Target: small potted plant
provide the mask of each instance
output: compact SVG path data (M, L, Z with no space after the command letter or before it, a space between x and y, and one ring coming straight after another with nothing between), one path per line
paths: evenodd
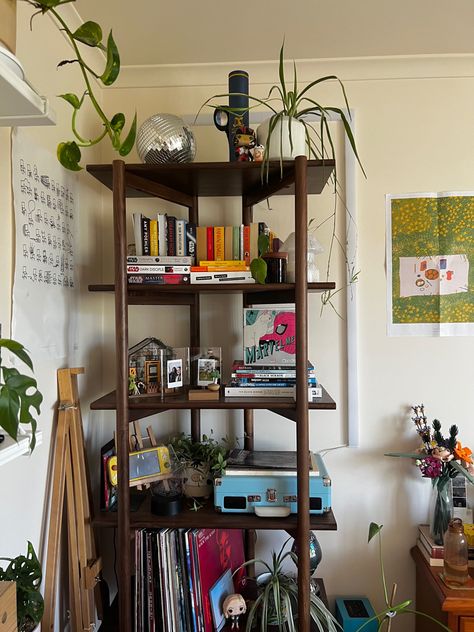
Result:
M218 391L220 387L219 381L220 377L220 373L219 370L215 369L210 372L210 378L212 379L212 383L207 384L207 389L213 391Z
M291 558L296 565L298 561L294 551L284 550L289 540L287 540L278 553L272 552L271 563L261 559L253 559L244 563L241 567L258 564L264 567L265 572L257 576L257 596L247 612L246 632L250 632L255 622L256 629L264 631L272 629L282 632L296 632L298 628L297 620L298 616L298 587L296 579L283 570L284 562L287 558ZM337 632L341 629L338 623L324 603L314 592L310 592L310 614L318 629L330 632Z
M220 443L211 436L203 435L201 441L195 442L190 435L182 433L171 439L170 444L170 450L181 466L183 472L184 494L191 498L207 498L213 493L213 478L225 469L229 447L227 439Z

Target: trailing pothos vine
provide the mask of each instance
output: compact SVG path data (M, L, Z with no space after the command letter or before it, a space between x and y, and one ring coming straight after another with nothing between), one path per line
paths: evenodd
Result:
M106 45L103 41L103 34L101 26L97 23L92 21L87 21L74 31L69 28L64 19L57 10L61 5L68 4L76 0L23 0L38 10L31 18L31 23L36 15L48 13L53 16L58 29L64 32L70 42L76 58L61 61L57 67L78 63L86 88L81 96L74 93L66 93L58 95L73 107L72 118L72 132L75 139L58 144L57 156L60 163L69 170L78 171L82 169L80 165L81 155L81 149L91 147L100 142L103 138L108 137L114 149L122 156L127 155L133 148L136 136L137 120L136 113L126 137L122 138L125 128L126 121L124 113L115 113L110 120L101 107L94 93L93 84L96 80L105 86L111 86L116 80L120 71L120 59L119 52L111 31L107 38ZM102 130L98 136L92 139L84 137L77 129L77 116L86 99L90 100L103 126ZM81 53L81 45L99 49L105 53L106 57L105 67L102 73L97 72L86 63Z

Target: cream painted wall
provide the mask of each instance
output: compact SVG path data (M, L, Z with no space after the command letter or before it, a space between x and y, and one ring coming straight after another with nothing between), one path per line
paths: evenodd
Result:
M56 370L62 366L40 355L38 349L30 349L40 389L45 397L38 426L43 432L43 444L37 447L31 457L22 457L0 467L0 502L1 508L0 541L0 556L14 556L26 552L26 542L30 539L41 557L46 535L45 521L48 497L46 491L49 477L51 438L54 412L57 400ZM100 190L86 173L77 175L80 192L76 240L76 273L79 311L79 345L75 357L69 360L69 366L86 366L86 375L78 377L88 442L92 441L98 433L97 428L89 426L88 402L100 392L102 365L100 350L102 341L102 298L87 293L87 284L101 276L99 252L101 225L101 203ZM29 28L29 13L25 3L19 3L17 55L23 64L28 78L40 93L48 97L57 113L58 123L56 127L29 128L28 132L33 142L51 151L55 155L57 143L70 137L70 107L55 97L62 92L80 92L82 88L77 70L70 66L60 70L56 69L57 62L71 54L62 36L47 17L36 17L32 33ZM0 204L3 228L0 232L0 320L4 337L10 336L11 299L14 253L13 220L10 169L10 130L3 127L0 131ZM95 130L95 121L86 110L83 121L85 133L92 134ZM41 310L41 305L31 305L31 310ZM21 342L21 332L17 332L17 337ZM62 621L59 629L65 629Z
M398 581L398 599L414 598L414 568L409 551L416 541L417 524L427 520L430 486L408 461L385 458L384 451L415 448L416 436L408 415L409 405L424 402L430 419L437 417L445 424L458 423L462 442L474 444L474 427L470 418L474 402L471 359L474 348L473 338L388 338L386 334L385 281L385 193L452 190L472 190L473 153L471 105L474 95L474 81L464 58L434 57L303 62L303 80L335 72L344 80L357 120L357 141L368 179L357 173L360 276L358 345L359 351L360 448L329 451L324 459L333 480L333 504L339 531L318 534L325 555L317 574L323 575L330 598L340 594L367 594L376 608L383 609L376 545L366 545L369 522L384 523L384 548L388 582ZM112 111L135 106L141 122L154 112L172 112L182 116L195 114L203 101L211 95L226 90L227 72L233 69L223 64L124 69L121 87L106 92L105 101ZM320 316L319 297L310 296L310 358L316 363L320 378L338 402L337 412L311 413L311 448L320 451L346 442L346 385L344 325L329 308ZM202 299L203 344L223 345L226 363L239 356L241 324L238 298L209 296ZM154 333L172 344L187 344L187 314L180 308L134 310L130 320L131 341ZM259 448L293 447L295 440L295 426L270 413L256 412L256 443ZM255 211L256 219L264 220L284 238L292 229L292 201L280 198L272 200L272 212L261 204ZM227 160L225 136L212 127L196 127L195 132L198 145L197 160ZM239 222L238 200L202 200L201 223ZM251 93L263 95L278 74L274 64L241 64L250 72ZM242 432L237 411L226 417L217 413L203 413L204 429ZM310 200L309 213L320 219L328 216L332 201L330 192ZM285 535L266 531L259 536L261 553L279 544ZM166 203L142 202L129 204L129 211L166 209ZM341 103L335 87L322 91L321 102ZM415 627L408 617L395 622L394 629L409 632ZM111 279L109 246L104 242L104 275ZM105 339L112 348L112 328L105 328ZM339 288L342 281L340 264L334 270ZM111 306L107 306L105 322L111 322ZM341 139L338 148L342 168Z

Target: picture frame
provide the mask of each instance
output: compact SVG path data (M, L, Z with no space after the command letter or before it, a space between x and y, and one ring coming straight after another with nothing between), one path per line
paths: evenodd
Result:
M180 359L167 360L167 388L170 389L178 388L183 386L183 361L184 360Z
M234 588L231 568L229 568L224 572L210 589L209 594L214 627L216 632L220 632L224 628L226 621L223 611L223 602L227 596L234 593Z
M218 369L218 363L217 359L209 358L198 358L197 363L197 386L207 387L208 385L213 383L213 378L211 374Z

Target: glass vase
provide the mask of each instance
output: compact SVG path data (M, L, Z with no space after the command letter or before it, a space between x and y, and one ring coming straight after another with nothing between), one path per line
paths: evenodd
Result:
M447 529L453 513L452 483L449 477L441 476L433 480L432 495L430 505L430 533L436 545L443 545L444 535Z

